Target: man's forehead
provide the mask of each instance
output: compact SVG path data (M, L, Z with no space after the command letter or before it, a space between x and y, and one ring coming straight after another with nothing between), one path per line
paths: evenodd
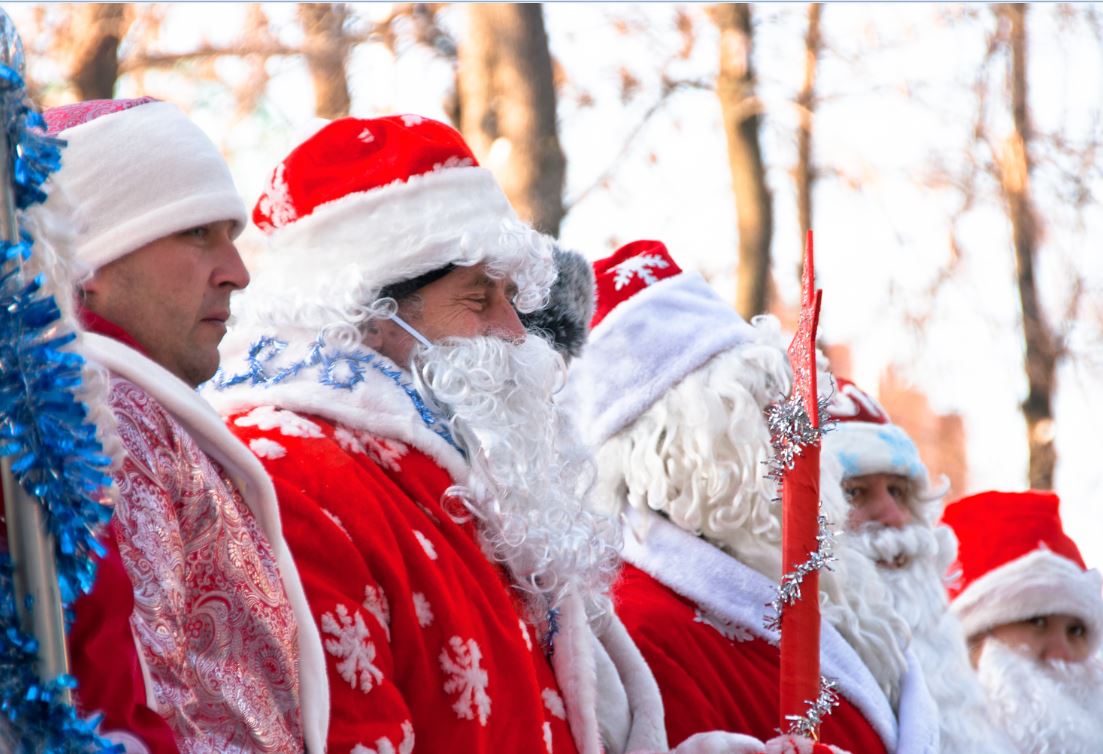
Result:
M467 289L480 288L491 288L502 286L507 290L516 291L516 286L510 278L490 274L485 263L481 263L470 267L458 267L450 275L457 286Z

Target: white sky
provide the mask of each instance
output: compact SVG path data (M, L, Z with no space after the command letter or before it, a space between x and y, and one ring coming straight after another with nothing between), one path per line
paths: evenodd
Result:
M816 124L816 158L831 176L818 183L814 199L818 281L824 292L822 331L828 341L852 344L855 381L872 389L883 367L895 362L930 398L936 410L961 412L968 436L969 490L1024 488L1027 451L1018 403L1025 395L1013 263L1006 222L997 203L986 199L964 216L958 237L963 254L959 275L932 302L925 292L949 258L949 218L961 201L954 191L923 186L937 165L959 174L975 108L970 88L993 20L985 5L828 3L823 15L824 52L818 89L823 99ZM597 259L625 241L647 237L663 240L684 268L701 270L725 297L734 297L735 221L719 107L712 91L691 89L674 93L627 148L606 185L591 192L564 219L561 236L565 244ZM568 77L560 101L561 138L568 160L566 196L572 201L608 169L645 111L658 100L660 67L681 48L670 3L605 5L549 3L544 10L553 54ZM312 119L313 98L304 64L298 59L271 60L269 92L259 115L232 123L233 100L224 88L174 72L147 76L141 93L130 78L121 80L118 96L150 94L183 104L226 151L246 202L254 201L268 173ZM795 163L795 111L791 102L803 74L804 4L756 4L755 64L766 114L762 133L775 209L774 268L783 298L796 300L798 245L790 167ZM1097 490L1103 488L1099 427L1103 425L1101 315L1093 328L1073 331L1083 358L1060 369L1056 429L1060 463L1056 477L1066 527L1081 545L1090 566L1103 567L1103 534ZM1068 139L1100 138L1103 45L1084 24L1062 23L1054 5L1031 8L1031 106L1039 132L1062 132ZM1080 216L1069 210L1050 162L1036 171L1045 241L1040 261L1044 300L1056 317L1068 295L1068 269L1078 269L1086 278L1085 298L1103 311L1103 257L1093 241L1103 229L1099 169L1089 187L1095 199ZM400 111L442 118L441 96L452 75L447 65L421 49L394 58L381 47L364 45L350 62L354 116ZM163 49L187 49L203 39L222 44L233 40L245 14L243 5L186 3L175 6L162 34ZM674 78L712 82L716 68L716 34L703 5L686 6L698 36L691 56L666 70ZM297 33L294 4L271 4L264 7L291 43ZM618 87L622 67L642 81L638 96L622 104ZM247 74L239 60L221 60L219 73L231 81ZM446 10L445 25L461 34L463 6ZM29 5L8 8L20 29L28 28ZM40 80L58 67L58 61L31 61ZM922 335L907 325L908 317L927 314L930 320ZM381 17L387 4L357 4L362 15ZM628 33L613 31L612 17L628 20ZM593 107L578 106L583 91L593 97ZM1007 121L996 118L992 130L1005 134Z

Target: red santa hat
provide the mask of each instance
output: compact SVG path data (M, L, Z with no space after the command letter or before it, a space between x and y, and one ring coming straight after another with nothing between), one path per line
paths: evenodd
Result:
M44 114L48 132L65 140L61 169L51 180L62 190L51 195L46 208L56 208L61 201L76 209L79 231L75 239L75 259L89 273L155 240L183 230L223 220L234 221L234 238L245 228L245 209L224 159L206 134L174 105L147 97L138 99L86 101L47 110Z
M849 380L841 377L834 377L835 390L828 405L828 415L834 422L823 438L823 448L840 462L844 479L872 474L895 474L908 478L913 484L912 506L916 507L930 485L927 470L912 439L898 426L892 423L886 411L876 400ZM938 515L933 509L924 513L927 518Z
M990 491L964 498L946 508L942 521L954 530L960 545L956 570L960 569L961 579L950 586L951 608L960 619L967 636L975 636L997 626L1049 614L1067 614L1080 618L1088 626L1088 639L1093 652L1099 646L1103 624L1103 580L1097 570L1087 570L1077 546L1064 532L1059 514L1059 499L1055 493L1031 491L1016 493Z
M311 320L311 311L342 315L371 303L384 286L409 281L453 265L488 264L492 271L510 277L519 289L514 304L524 312L542 307L555 276L551 240L520 222L491 173L480 166L460 134L448 125L413 114L370 119L342 118L320 127L276 166L252 213L255 224L269 235L269 247L250 291L241 297L239 316L254 316L264 309L281 318L319 326L328 322Z
M696 273L683 273L660 241L642 240L627 244L607 258L595 262L596 300L589 341L580 358L571 364L567 400L572 401L580 417L579 424L588 441L596 448L634 421L677 383L720 353L754 340L754 330Z

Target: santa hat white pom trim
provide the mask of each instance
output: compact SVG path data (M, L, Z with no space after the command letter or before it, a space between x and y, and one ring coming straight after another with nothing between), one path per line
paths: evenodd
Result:
M568 389L569 398L589 420L582 427L588 441L596 448L630 424L670 389L717 354L756 339L755 331L696 273L684 273L654 283L617 306L593 330L582 357L572 365Z
M999 567L972 582L952 603L952 609L960 620L967 636L975 636L1000 625L1017 622L1041 615L1066 614L1081 618L1088 626L1088 639L1092 653L1098 648L1103 630L1103 577L1094 569L1084 571L1075 563L1046 549L1039 549Z
M235 301L236 314L243 320L288 321L289 311L329 310L328 321L291 316L289 320L303 325L322 326L342 317L351 307L369 305L373 294L385 285L411 279L449 264L468 266L485 262L511 277L519 289L518 306L527 301L529 310L542 304L555 277L551 240L520 222L489 170L480 167L446 166L442 169L368 191L353 193L319 206L309 215L270 232L268 249L253 284Z

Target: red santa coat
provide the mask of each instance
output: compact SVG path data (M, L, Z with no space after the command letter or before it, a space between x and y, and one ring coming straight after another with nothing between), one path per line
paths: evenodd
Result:
M232 333L223 344L223 371L207 394L242 440L264 461L280 494L285 533L303 577L311 610L323 634L333 706L329 743L331 752L392 752L417 751L496 752L578 751L584 754L667 750L659 691L637 649L616 617L591 627L576 595L561 605L550 664L504 572L485 557L472 524L459 524L440 506L446 488L469 478L467 459L430 425L405 377L392 363L359 346L341 354L319 350L313 333L287 329L276 339Z
M726 553L655 515L632 515L634 525L626 533L626 566L615 589L617 611L655 674L663 696L669 741L674 744L698 732L717 729L744 732L766 740L779 725L778 694L780 659L777 633L764 628L764 617L774 596L774 584ZM929 754L938 752L937 717L923 683L912 662L902 687L899 722L871 674L840 634L825 621L821 633L821 673L839 683L840 702L821 728L821 741L852 752L870 754L911 752Z

